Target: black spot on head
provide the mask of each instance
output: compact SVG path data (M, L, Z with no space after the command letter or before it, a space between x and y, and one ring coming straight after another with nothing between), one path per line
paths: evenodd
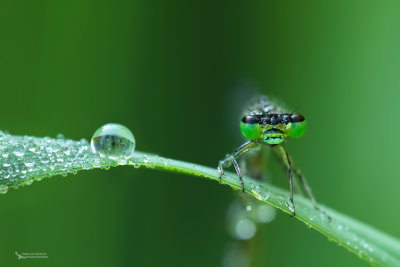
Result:
M249 124L255 124L259 122L259 121L258 117L250 115L246 115L248 116L245 116L242 118L242 122Z
M302 115L298 114L292 114L291 117L291 121L294 122L301 122L305 120L305 119Z
M286 114L282 116L282 123L287 124L290 122L291 122L291 116L287 114Z
M264 116L266 115L262 116L261 118L260 116L259 123L263 125L268 124L270 124L270 119L269 115Z
M271 114L270 123L272 125L276 125L280 123L281 123L280 115L276 114Z

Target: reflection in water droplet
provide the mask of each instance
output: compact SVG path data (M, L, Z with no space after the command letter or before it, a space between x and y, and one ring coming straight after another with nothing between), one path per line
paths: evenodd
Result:
M125 157L129 157L133 154L136 144L135 139L131 131L126 127L119 124L111 123L103 126L98 129L94 134L91 140L91 145L93 153L98 153L102 157L108 157L112 159L118 158L122 156Z

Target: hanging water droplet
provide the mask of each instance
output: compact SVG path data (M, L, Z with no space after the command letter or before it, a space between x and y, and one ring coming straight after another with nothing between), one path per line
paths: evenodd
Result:
M7 193L8 189L8 186L6 185L0 185L0 194L4 194Z
M91 145L93 153L98 153L102 157L108 157L114 158L122 156L126 157L130 157L133 153L136 145L134 136L130 130L126 127L119 124L111 123L103 126L98 129L94 134L91 140Z

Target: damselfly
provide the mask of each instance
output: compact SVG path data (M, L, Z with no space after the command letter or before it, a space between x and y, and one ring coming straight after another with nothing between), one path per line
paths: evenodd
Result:
M219 162L218 170L220 175L221 180L224 173L224 168L228 167L233 164L242 186L242 192L246 191L245 190L242 174L237 161L238 156L261 145L269 145L272 149L282 165L286 169L288 173L290 192L290 200L292 207L292 216L296 215L295 207L293 197L294 186L293 181L293 174L297 176L311 200L315 208L324 213L319 207L304 177L301 173L299 169L295 167L284 146L287 139L296 139L301 137L305 133L307 126L305 118L301 114L285 112L282 108L275 104L265 96L261 96L254 100L246 110L240 124L240 129L243 136L248 140L236 149L223 160Z

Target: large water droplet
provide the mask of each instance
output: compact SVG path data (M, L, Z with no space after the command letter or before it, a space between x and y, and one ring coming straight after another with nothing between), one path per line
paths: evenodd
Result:
M102 157L117 158L121 156L125 157L129 157L133 154L136 144L135 139L131 131L126 127L122 125L113 123L109 123L99 128L94 134L91 140L92 151L99 154Z

